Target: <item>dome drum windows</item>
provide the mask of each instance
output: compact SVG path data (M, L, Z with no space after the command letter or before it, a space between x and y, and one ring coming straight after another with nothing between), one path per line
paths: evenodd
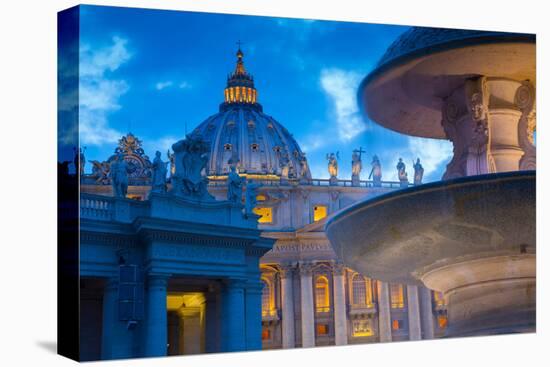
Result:
M259 144L255 143L252 143L250 146L252 152L258 152L259 150Z
M224 151L231 151L232 149L232 144L228 143L226 143L225 145L224 143L223 149L224 147Z

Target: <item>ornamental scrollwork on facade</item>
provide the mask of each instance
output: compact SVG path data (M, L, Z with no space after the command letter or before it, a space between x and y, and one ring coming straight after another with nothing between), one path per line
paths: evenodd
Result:
M518 126L518 137L520 146L524 152L524 154L520 160L519 165L520 170L536 170L536 150L534 138L534 134L536 130L536 115L535 94L535 90L532 84L528 81L524 81L521 86L517 89L515 97L515 103L522 113Z
M145 153L143 149L141 140L135 137L131 132L119 139L118 146L115 150L115 153L106 161L101 162L96 160L92 161L92 174L89 176L94 179L95 183L107 185L111 183L109 175L111 164L116 160L118 155L121 154L126 164L126 171L131 185L141 185L148 184L150 180L152 164L149 158Z
M443 179L450 179L469 175L486 173L495 171L494 161L490 153L489 141L490 127L489 104L489 94L486 77L478 77L478 78L466 80L463 88L459 88L444 100L442 108L442 127L447 137L453 144L453 157L447 166Z

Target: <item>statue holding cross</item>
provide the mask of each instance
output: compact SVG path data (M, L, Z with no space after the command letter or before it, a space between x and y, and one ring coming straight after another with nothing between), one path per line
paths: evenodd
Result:
M352 186L359 186L360 178L360 173L362 169L362 161L361 159L362 153L365 153L361 146L359 149L354 149L352 155Z

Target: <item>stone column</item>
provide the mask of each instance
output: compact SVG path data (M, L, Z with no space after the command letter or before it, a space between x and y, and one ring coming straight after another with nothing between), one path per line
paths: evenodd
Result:
M345 287L344 280L345 268L342 263L335 263L333 266L333 280L334 302L334 313L335 341L335 345L343 345L347 344L347 335L348 337L347 328L346 306L345 293Z
M432 300L431 291L425 287L421 286L418 290L419 292L420 304L420 308L422 323L422 329L423 339L434 339L434 323L432 305Z
M245 314L246 318L246 350L262 350L262 341L261 337L262 329L262 312L261 314L262 306L262 283L255 281L248 281L246 284L245 296L246 312Z
M315 331L314 308L312 280L312 272L313 264L309 263L301 263L299 269L300 273L301 293L301 315L302 347L315 347Z
M282 292L281 296L282 300L282 348L295 348L295 318L294 307L293 284L293 279L294 267L289 264L281 265L281 272L280 270Z
M407 285L407 305L408 313L409 335L409 340L421 340L421 330L420 307L419 300L418 287L413 285Z
M533 133L536 128L535 105L535 88L530 82L484 76L468 80L445 99L442 112L442 124L447 138L452 141L454 148L454 156L449 164L443 178L448 179L465 176L521 170L536 169L536 151L533 140Z
M220 350L219 316L218 304L217 300L219 295L212 290L206 294L205 321L205 352L210 353L219 352Z
M180 323L180 332L178 340L180 345L179 350L185 355L194 354L198 354L202 352L201 348L202 332L203 332L201 322L201 312L200 307L182 307L178 310L178 314Z
M166 356L167 352L167 307L166 303L167 297L167 286L168 276L164 275L149 274L147 279L148 287L146 296L147 302L146 306L145 333L145 357Z
M378 285L379 295L378 304L379 332L380 342L392 342L391 317L390 302L389 287L388 283L384 282L378 281Z
M101 359L108 359L129 358L133 357L132 349L134 333L132 328L128 330L127 323L123 321L119 321L118 312L118 278L110 278L106 283L104 289L103 304L102 338Z
M245 311L245 300L244 281L230 279L226 280L222 289L221 298L222 305L221 306L221 352L242 351L246 350ZM259 312L262 312L260 307Z

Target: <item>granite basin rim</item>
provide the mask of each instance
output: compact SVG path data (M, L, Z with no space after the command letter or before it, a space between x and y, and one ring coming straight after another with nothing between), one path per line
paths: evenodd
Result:
M388 282L411 284L422 284L418 277L425 270L440 262L445 264L453 263L454 259L485 257L507 254L519 254L521 250L536 254L535 239L535 184L536 174L533 170L465 177L458 179L431 183L397 191L357 203L333 215L326 223L325 230L338 256L346 263L365 275Z
M449 94L467 79L480 76L508 78L520 81L528 80L535 84L536 53L535 36L526 34L505 34L505 36L491 36L454 41L444 44L431 45L400 55L381 64L363 79L358 90L357 100L363 114L376 123L394 131L414 136L442 139L446 138L441 123L441 111L444 100Z

